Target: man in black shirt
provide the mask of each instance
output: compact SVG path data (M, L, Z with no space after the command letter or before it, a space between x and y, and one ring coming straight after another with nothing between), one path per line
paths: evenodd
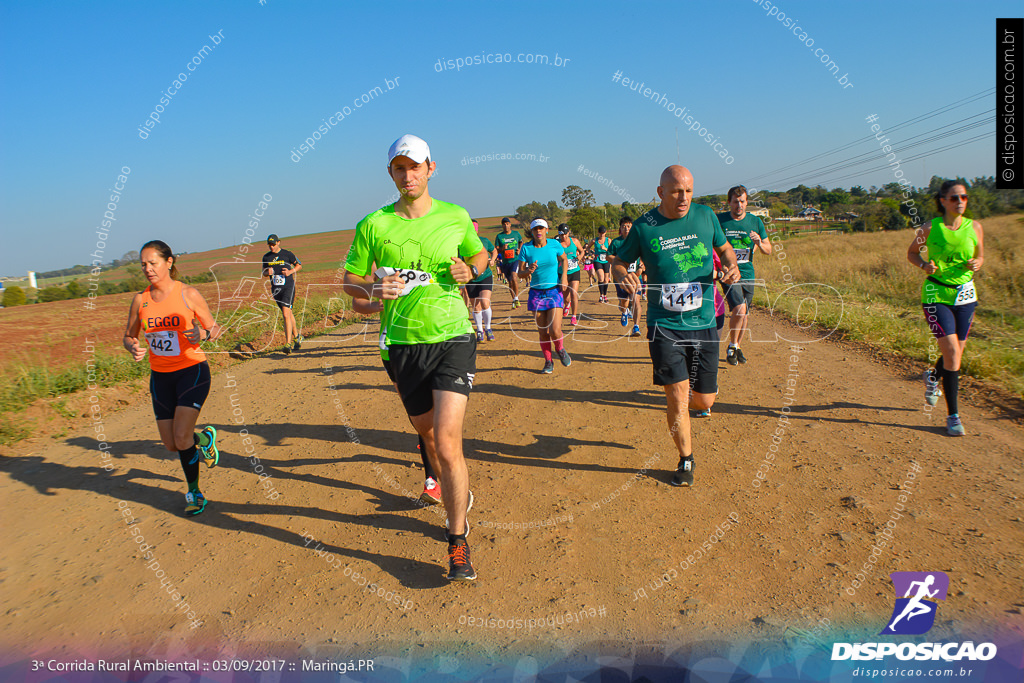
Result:
M276 234L270 234L266 240L270 250L262 257L263 276L271 277L271 294L283 313L286 341L284 353L289 354L294 350L300 349L302 338L297 332L295 319L292 310L295 294L295 274L302 268L302 264L292 252L281 248L281 242ZM291 345L294 338L294 346Z

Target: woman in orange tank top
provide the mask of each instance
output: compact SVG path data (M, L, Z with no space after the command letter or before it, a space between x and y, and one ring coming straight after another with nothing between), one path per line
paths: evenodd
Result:
M199 456L203 456L209 468L215 466L219 460L215 427L207 426L197 434L195 428L201 408L209 392L211 381L210 369L200 344L222 335L205 301L196 289L177 280L176 259L167 243L155 239L145 244L140 252L142 270L151 285L133 298L123 345L136 361L141 361L148 353L151 370L150 388L158 429L164 446L170 451L178 452L188 487L185 512L195 516L204 510L207 502L199 488Z

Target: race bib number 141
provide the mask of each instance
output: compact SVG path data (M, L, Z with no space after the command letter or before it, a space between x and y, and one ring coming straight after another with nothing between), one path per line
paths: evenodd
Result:
M703 303L702 288L701 283L684 283L680 284L662 284L661 306L667 310L678 312L686 312L700 309Z

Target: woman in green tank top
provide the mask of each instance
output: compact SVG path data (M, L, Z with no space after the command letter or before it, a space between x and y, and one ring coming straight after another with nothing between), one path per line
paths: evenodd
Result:
M963 436L965 432L958 413L958 397L959 371L977 300L974 277L983 265L983 231L980 223L964 216L968 198L966 186L956 181L945 181L935 197L940 214L929 226L922 226L908 249L907 256L910 263L928 273L922 287L922 304L927 322L938 343L941 354L934 369L925 372L926 401L931 407L936 404L939 396L945 394L948 412L947 433L953 436Z
M599 291L599 303L607 303L607 295L608 285L611 281L610 270L610 264L607 258L610 242L606 234L608 228L601 226L598 230L598 236L594 241L593 245L594 259L594 266L597 276Z

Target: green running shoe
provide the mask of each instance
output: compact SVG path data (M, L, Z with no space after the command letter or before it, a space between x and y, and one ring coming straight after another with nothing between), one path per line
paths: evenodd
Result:
M212 426L208 425L201 432L199 437L200 443L199 448L204 458L208 468L214 468L219 462L219 452L216 445L217 430ZM204 437L208 441L206 446L200 445Z

